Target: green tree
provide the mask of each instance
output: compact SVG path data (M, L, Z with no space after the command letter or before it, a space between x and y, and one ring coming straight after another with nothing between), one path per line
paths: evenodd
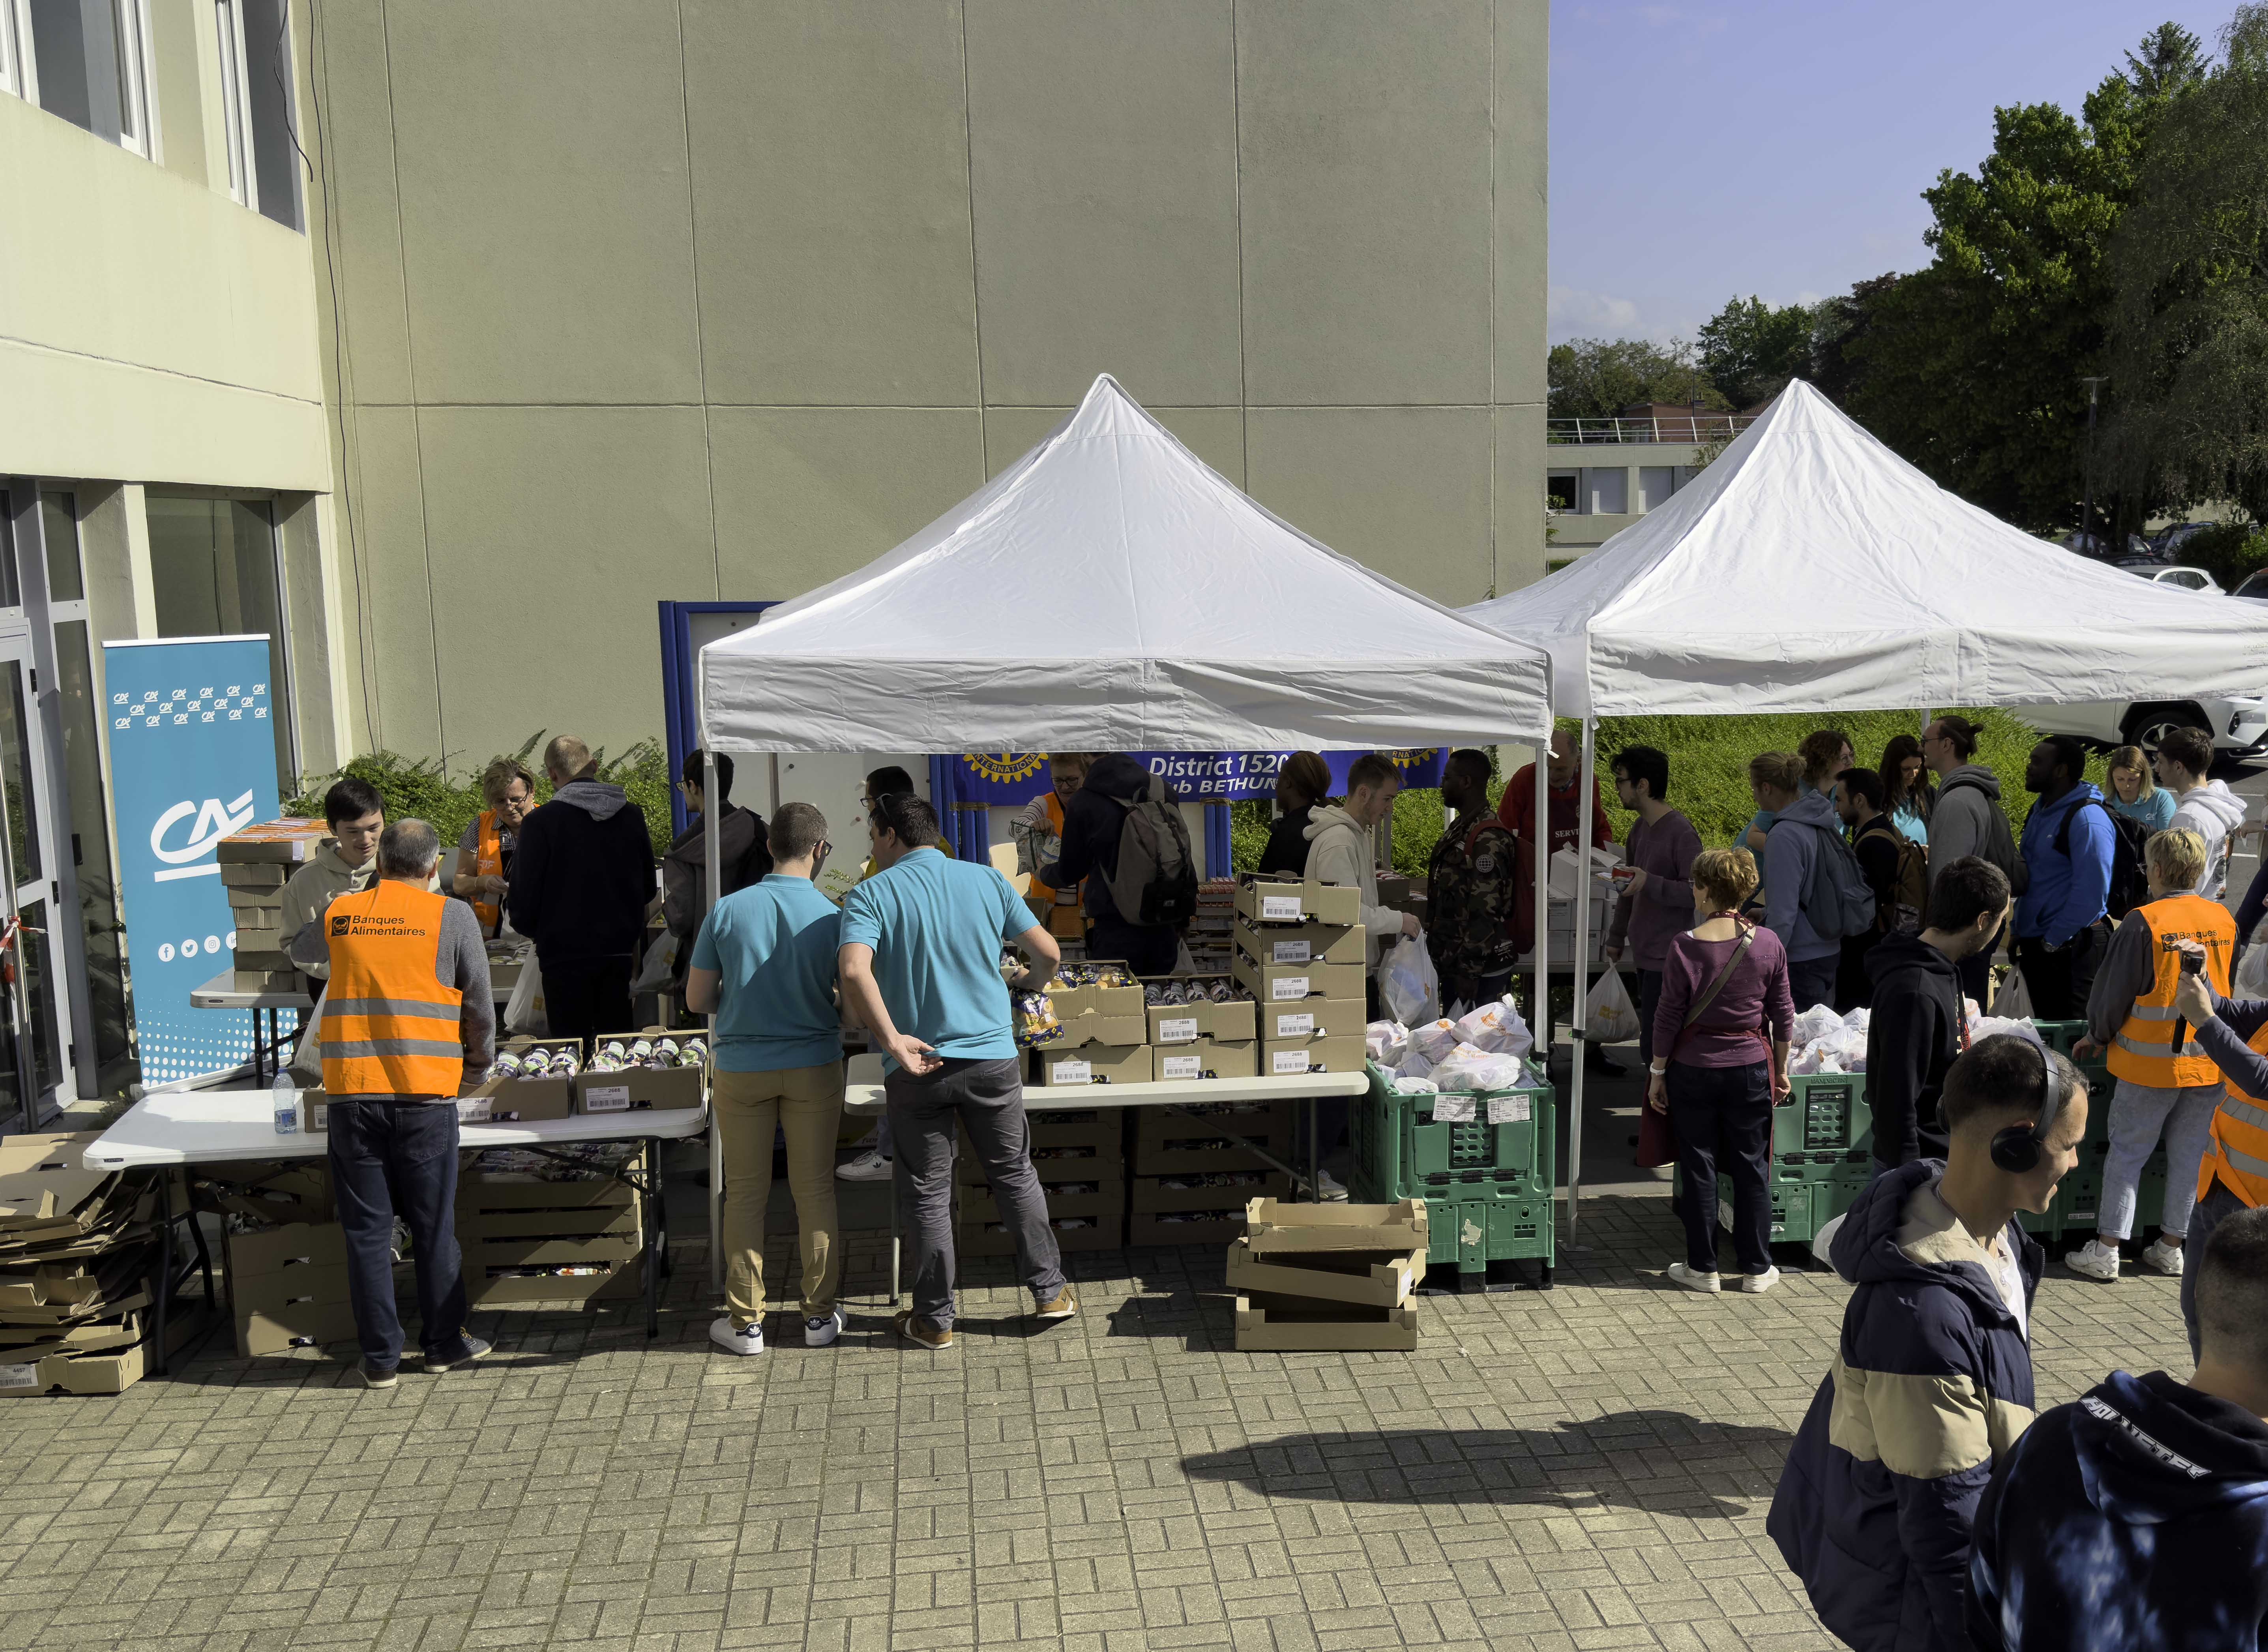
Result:
M1858 357L1869 333L1876 313L1889 291L1904 277L1894 272L1855 284L1848 293L1829 298L1813 308L1811 383L1838 405L1848 405L1857 393L1864 374Z
M1735 297L1698 330L1698 360L1718 392L1735 409L1749 409L1777 395L1793 378L1811 376L1815 316L1813 308L1803 304L1773 307L1753 295L1745 300Z
M1707 408L1722 409L1727 405L1694 360L1691 347L1680 340L1663 345L1643 340L1579 339L1551 348L1547 359L1550 417L1603 418L1614 417L1624 407L1648 401L1689 404L1697 395Z
M1845 353L1857 370L1851 409L1885 440L1940 482L1984 507L2035 531L2051 531L2075 521L2082 484L2087 396L2081 376L2102 372L2114 292L2107 248L2134 194L2145 150L2163 112L2197 82L2194 41L2168 25L2146 36L2124 71L2108 76L2086 100L2080 118L2047 103L1997 109L1993 150L1974 174L1946 171L1924 195L1933 210L1931 265L1884 288ZM2113 505L2118 517L2136 520L2151 501L2132 485Z
M2117 395L2112 442L2120 476L2130 485L2154 481L2173 501L2233 498L2256 521L2268 520L2268 4L2241 4L2222 36L2224 63L2171 100L2157 129L2132 209L2121 225L2110 254L2118 288L2110 371Z

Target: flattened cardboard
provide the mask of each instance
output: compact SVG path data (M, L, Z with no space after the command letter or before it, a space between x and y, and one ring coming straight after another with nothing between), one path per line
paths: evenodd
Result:
M86 1169L81 1162L85 1149L101 1132L27 1133L0 1138L0 1239L27 1239L36 1230L58 1228L82 1232L101 1217L107 1206L106 1194L118 1173Z
M1359 1034L1284 1042L1263 1041L1260 1060L1260 1076L1290 1077L1308 1073L1359 1073L1364 1069L1366 1049L1363 1035Z
M1226 1248L1226 1282L1233 1290L1378 1308L1405 1307L1426 1272L1424 1251L1383 1257L1362 1251L1260 1255L1241 1235Z
M1355 925L1360 918L1359 887L1319 883L1302 879L1263 877L1255 873L1238 877L1233 906L1239 916L1256 924L1298 923L1313 922L1329 925Z
M1309 999L1290 1003L1273 1003L1259 1007L1258 1036L1264 1043L1278 1046L1336 1037L1362 1037L1366 1032L1365 1003L1359 999Z
M1234 1345L1238 1351L1270 1352L1409 1352L1416 1350L1418 1332L1418 1312L1414 1308L1371 1308L1240 1293L1236 1300Z
M1046 1088L1086 1085L1147 1083L1153 1078L1152 1052L1148 1045L1120 1046L1087 1044L1074 1046L1051 1045L1034 1051L1038 1084Z
M1326 963L1263 965L1239 953L1232 966L1232 975L1257 999L1263 1015L1272 1007L1294 1005L1309 999L1360 1000L1365 994L1365 970L1360 964Z
M1314 962L1351 964L1359 968L1366 964L1366 936L1364 926L1318 923L1256 925L1248 921L1240 921L1233 933L1236 950L1256 963L1266 965L1293 965Z

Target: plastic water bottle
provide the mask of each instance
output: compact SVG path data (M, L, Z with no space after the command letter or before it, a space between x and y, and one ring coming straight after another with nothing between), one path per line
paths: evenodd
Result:
M273 1082L271 1091L274 1110L275 1132L280 1135L294 1134L298 1131L298 1091L289 1073L279 1072Z

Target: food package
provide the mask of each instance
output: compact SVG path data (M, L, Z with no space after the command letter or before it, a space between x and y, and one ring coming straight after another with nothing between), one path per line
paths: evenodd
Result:
M1430 1077L1434 1064L1422 1054L1411 1051L1406 1052L1396 1070L1397 1078L1423 1079Z
M1042 992L1016 994L1014 998L1016 1042L1020 1048L1038 1048L1057 1042L1063 1036L1063 1029L1047 994Z
M1533 1048L1534 1039L1511 994L1507 994L1499 999L1476 1007L1454 1023L1454 1029L1458 1041L1493 1052L1522 1057Z
M1518 1088L1525 1077L1525 1067L1518 1057L1485 1051L1468 1044L1460 1044L1432 1070L1431 1078L1440 1091L1498 1091Z
M1366 1049L1369 1058L1386 1068L1392 1069L1399 1066L1407 1050L1410 1031L1399 1022L1388 1020L1371 1022L1366 1030Z
M1791 1043L1799 1046L1808 1046L1840 1028L1843 1018L1826 1005L1819 1003L1803 1010L1795 1016Z
M1438 1062L1459 1044L1454 1023L1445 1018L1410 1029L1406 1048L1410 1055L1422 1057L1429 1063Z
M1397 1075L1394 1081L1392 1088L1395 1094L1403 1095L1433 1095L1438 1093L1439 1086L1431 1078Z
M1992 1015L1972 1017L1969 1026L1971 1046L1986 1037L2004 1034L2025 1037L2044 1050L2046 1046L2034 1024L2028 1020L2018 1020Z

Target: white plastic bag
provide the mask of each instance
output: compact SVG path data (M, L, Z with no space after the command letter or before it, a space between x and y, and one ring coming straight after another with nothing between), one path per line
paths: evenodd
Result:
M1406 1052L1396 1071L1397 1078L1406 1080L1426 1080L1432 1071L1433 1064L1427 1057L1412 1051Z
M1508 994L1498 1000L1480 1006L1454 1023L1459 1042L1470 1044L1488 1051L1519 1056L1526 1055L1533 1046L1533 1037L1512 997Z
M1440 1012L1440 985L1437 973L1422 933L1401 938L1381 968L1379 974L1381 1003L1391 1016L1408 1026L1438 1018Z
M1992 1016L2012 1021L2028 1021L2032 1017L2034 1007L2021 969L2010 968L1993 999L1990 1013Z
M668 992L674 983L675 964L681 939L674 933L665 929L647 948L630 988L633 996Z
M1438 1087L1430 1078L1397 1075L1393 1083L1392 1089L1395 1094L1403 1095L1432 1095L1438 1093Z
M1816 1004L1800 1011L1794 1019L1792 1042L1798 1045L1810 1045L1842 1027L1842 1017L1825 1004Z
M1366 1049L1369 1058L1389 1070L1398 1066L1406 1051L1409 1036L1408 1029L1396 1021L1381 1021L1369 1023L1366 1031Z
M503 1025L508 1031L548 1036L549 1031L539 963L532 950L525 960L503 1016Z
M1986 1037L2005 1034L2026 1038L2044 1050L2045 1046L2034 1023L2028 1020L2017 1020L1994 1015L1978 1017L1970 1023L1970 1030L1971 1045Z
M1639 1017L1618 969L1609 969L1601 976L1586 999L1585 1039L1591 1043L1624 1043L1639 1036Z
M1462 1044L1432 1069L1432 1079L1439 1089L1445 1092L1499 1091L1517 1088L1524 1076L1524 1066L1517 1057L1484 1051L1473 1045Z
M1423 1025L1412 1024L1408 1036L1407 1050L1410 1057L1423 1058L1429 1063L1438 1062L1459 1044L1454 1023L1445 1019L1432 1021Z
M2247 1001L2268 999L2268 919L2264 919L2254 933L2240 961L2232 986L2231 997Z

